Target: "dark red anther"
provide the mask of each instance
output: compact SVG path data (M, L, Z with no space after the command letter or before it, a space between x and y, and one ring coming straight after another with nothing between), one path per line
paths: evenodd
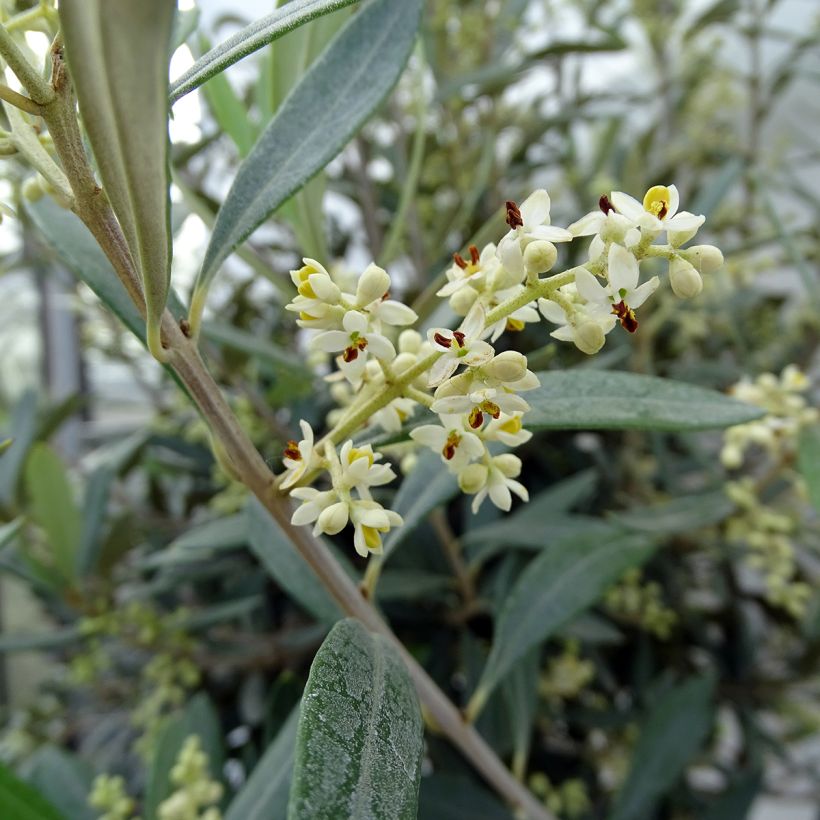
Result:
M631 333L637 332L638 324L637 319L633 310L622 300L622 301L614 305L611 312L618 317L621 325L624 329Z
M366 337L359 337L355 343L356 347L360 350L364 350L367 346L368 342Z
M523 226L523 220L519 209L517 205L514 201L506 201L506 208L507 212L506 221L512 230L513 229Z
M357 359L359 354L359 349L357 345L353 345L343 350L342 357L344 362L349 363Z
M292 460L299 461L303 458L298 448L298 443L293 440L289 440L284 451L284 457Z
M608 214L611 210L614 213L615 209L611 202L606 194L605 194L600 197L599 202L599 208L604 214Z
M478 264L480 260L480 254L478 248L474 245L470 245L468 249L471 257L471 262L474 266Z
M462 331L456 330L452 332L454 339L459 347L463 348L464 346L465 335Z
M489 400L485 400L481 405L481 409L485 412L489 413L494 419L499 419L501 411L497 404Z
M466 261L463 258L459 253L453 253L453 259L456 265L462 269L466 269L467 265Z
M440 333L436 332L433 337L434 341L439 345L443 347L449 348L452 344L452 340Z
M474 407L470 412L468 421L471 428L476 429L480 428L483 424L484 418L482 411L478 407Z

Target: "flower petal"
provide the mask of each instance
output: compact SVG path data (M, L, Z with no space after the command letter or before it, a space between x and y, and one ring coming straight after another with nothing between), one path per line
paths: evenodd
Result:
M625 193L618 191L612 191L609 198L611 203L617 211L629 219L634 221L638 219L646 212L643 207L642 203Z
M628 303L631 308L636 309L642 305L657 288L659 285L659 280L656 275L630 293Z
M314 347L325 352L334 352L344 350L351 342L349 333L337 330L331 330L322 332L316 335L311 342Z
M549 195L545 189L537 189L530 194L520 206L520 211L527 233L533 227L549 221L549 216L551 204Z
M607 290L593 274L583 268L576 272L575 284L579 295L585 300L589 302L610 304L610 296Z
M605 216L599 209L588 213L575 222L568 226L568 230L574 237L588 236L596 234L600 232L604 224Z
M619 293L623 291L630 292L637 286L639 278L639 270L637 258L625 248L614 243L610 248L608 259L608 277L614 299L619 302Z

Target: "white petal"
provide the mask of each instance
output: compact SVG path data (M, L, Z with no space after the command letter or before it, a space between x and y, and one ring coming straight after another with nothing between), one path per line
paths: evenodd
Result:
M526 487L516 480L508 479L506 482L508 488L519 497L522 501L529 501L529 494Z
M705 216L701 215L695 215L684 211L671 218L667 218L664 222L665 229L669 231L683 232L698 228L705 222Z
M435 387L448 378L454 373L458 366L458 362L455 358L447 356L441 356L432 366L429 372L428 381L428 386Z
M520 241L517 236L508 234L499 245L498 252L503 266L511 273L517 276L523 276L525 272L525 268L523 258L523 254L520 245Z
M415 323L418 317L416 313L411 308L404 304L395 300L385 300L378 305L377 313L379 318L388 325L395 326L400 326L409 325Z
M675 185L668 185L667 189L669 193L669 203L666 218L667 221L676 214L679 206L679 192Z
M446 442L448 435L447 431L443 428L437 425L423 425L414 429L410 433L410 437L415 441L422 445L430 448L434 450L441 450Z
M575 338L574 330L570 325L565 325L550 333L550 336L561 341L573 342Z
M337 304L341 295L341 291L326 274L318 273L309 275L308 280L313 291L320 300L332 304Z
M461 441L459 445L459 450L463 451L470 459L478 458L484 455L485 447L481 439L473 433L466 431L461 434Z
M557 324L563 324L568 320L565 311L555 302L543 298L539 299L538 306L541 313L548 321Z
M472 408L473 404L469 396L448 396L450 397L441 398L434 401L430 409L436 414L456 414L468 412Z
M617 211L633 221L638 219L646 212L641 203L632 197L620 191L612 191L609 198L611 203Z
M367 347L368 351L378 358L384 360L390 361L396 357L396 352L391 342L385 337L379 334L369 333L366 338L368 343Z
M591 262L593 262L599 259L605 248L605 243L600 235L596 235L591 242L588 251L588 257Z
M471 507L473 514L476 514L484 500L487 496L487 487L483 488L477 493L472 502Z
M587 270L582 268L576 272L575 284L579 295L586 301L594 303L610 303L609 294L597 278Z
M608 277L614 298L618 301L620 291L631 291L637 286L639 278L638 260L627 249L619 245L615 244L610 247L608 258Z
M593 235L599 233L604 224L605 216L600 210L595 210L587 214L580 219L568 226L568 230L572 235L576 237Z
M300 526L314 522L318 517L320 510L318 506L309 502L302 505L295 510L291 518L291 525Z
M351 310L346 312L343 319L343 326L348 333L357 332L361 334L367 330L368 324L366 316L360 312Z
M471 308L461 325L459 329L469 339L475 339L479 337L484 329L486 312L481 302L476 302Z
M542 225L534 228L527 233L527 237L554 242L567 242L573 240L573 234L568 230L556 226Z
M497 481L491 483L488 488L490 498L495 506L504 511L510 511L512 501L510 492L506 485L503 481Z
M527 412L530 408L529 404L520 396L513 394L507 394L496 397L495 402L504 413L511 414L517 412Z
M373 465L369 470L367 474L367 482L369 486L380 486L390 482L397 476L390 466L385 464Z
M525 225L525 229L529 231L531 227L534 227L548 221L551 204L549 195L545 189L537 189L526 198L520 207L520 212Z
M471 345L468 353L461 360L464 364L473 367L483 364L488 361L493 357L495 352L492 346L486 342L480 341L474 341Z
M630 294L628 303L631 308L636 309L642 305L657 288L659 285L659 280L656 275L636 289Z
M349 346L351 342L349 333L343 331L333 330L320 332L313 338L311 344L316 348L328 352L334 352L342 350Z

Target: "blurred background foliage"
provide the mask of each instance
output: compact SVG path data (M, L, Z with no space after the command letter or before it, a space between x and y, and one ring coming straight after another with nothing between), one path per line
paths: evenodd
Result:
M819 395L820 154L817 141L820 15L814 0L427 0L423 35L398 88L349 147L246 242L215 289L203 333L207 359L265 458L275 466L300 417L320 428L333 403L326 384L307 367L304 340L283 308L301 255L316 257L341 273L377 260L428 324L454 320L433 298L452 253L501 235L504 203L543 185L552 195L554 224L573 222L612 188L638 195L652 184L675 182L687 210L707 215L706 240L723 248L727 266L707 280L701 297L683 304L661 288L634 338L613 334L605 352L591 361L530 325L512 340L534 370L597 367L660 375L720 389L795 365L800 369L740 389L770 412L767 430L739 443L716 433L542 433L520 450L533 500L499 525L486 507L475 518L449 485L416 495L437 468L420 459L418 483L394 503L409 522L377 588L377 600L396 632L457 703L466 703L478 680L504 596L543 549L634 530L652 535L655 556L516 666L489 701L478 726L514 770L561 818L778 818L783 805L812 818L820 801L818 527L819 440L810 410ZM168 766L196 726L225 807L288 723L313 655L339 613L271 522L214 463L205 428L172 381L41 241L24 204L43 195L43 184L11 155L3 158L2 198L18 212L0 228L1 430L13 441L0 460L2 650L0 759L55 800L67 819L98 817L87 801L94 773L120 774L147 819L172 789ZM238 165L288 92L351 12L349 8L314 21L218 76L176 105L172 122L176 291L186 298L217 210ZM419 816L428 819L509 816L446 742L429 733ZM202 2L180 13L175 72L269 5ZM337 544L352 573L365 569L346 543ZM5 18L26 12L27 3L3 1ZM29 45L43 50L48 40L36 24ZM566 264L584 259L575 242Z

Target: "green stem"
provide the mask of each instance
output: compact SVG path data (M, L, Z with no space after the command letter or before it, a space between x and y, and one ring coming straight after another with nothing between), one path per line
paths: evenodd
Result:
M15 91L4 84L0 84L0 100L7 102L22 110L35 116L40 116L41 112L41 106L29 98Z
M30 63L4 26L0 25L0 53L34 102L44 106L55 99L55 91L47 81L43 78L38 70Z

